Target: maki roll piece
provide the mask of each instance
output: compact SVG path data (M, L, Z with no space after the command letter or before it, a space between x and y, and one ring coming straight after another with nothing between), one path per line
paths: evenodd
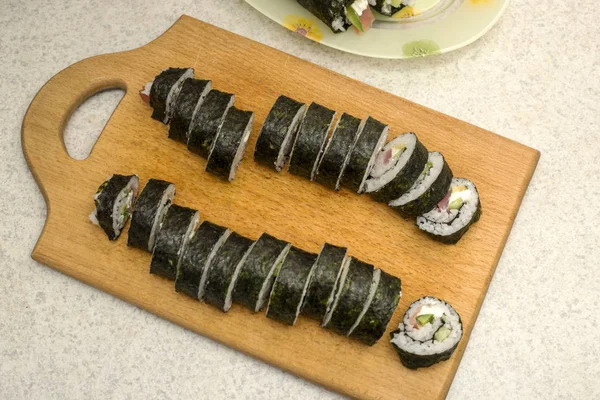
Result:
M206 167L206 171L218 177L231 182L235 177L237 169L243 157L252 128L254 118L254 114L249 111L245 111L232 107L229 111L221 127L218 135L213 144L213 147L208 157L208 161Z
M401 196L410 189L422 172L428 160L428 152L424 145L421 144L414 133L405 133L387 143L377 156L369 178L365 184L365 192L370 194L372 198L377 201L387 203Z
M242 266L249 252L254 245L253 241L234 232L232 232L217 252L209 267L203 298L207 303L226 313L231 308L233 289Z
M385 143L388 133L389 127L369 116L363 123L352 149L349 160L342 178L341 185L359 193L363 193L366 180L370 173L376 158Z
M143 100L147 101L153 109L152 118L167 124L171 118L175 104L186 79L193 78L194 72L193 68L168 68L160 73L152 82L148 82L145 87L140 93Z
M466 232L472 224L479 220L481 213L481 204L477 190L474 184L469 180L462 178L453 178L451 188L443 199L430 211L422 215L417 218L417 224L419 228L427 233L436 240L450 244L456 244Z
M396 350L403 365L411 369L427 367L449 359L458 345L463 333L461 318L451 305L442 300L432 297L424 297L411 304L397 330L391 333L391 343Z
M342 266L346 258L347 249L328 244L325 244L322 249L317 260L314 273L304 302L303 313L311 318L322 321L328 308L332 304L336 288L342 272Z
M255 312L261 311L267 300L276 276L291 246L290 244L264 233L256 242L243 264L234 288L233 298L234 302L241 304L246 307Z
M355 325L348 336L370 346L375 344L384 334L401 298L401 283L400 279L391 275L381 271L379 282L373 298L369 306L364 314L355 324Z
M187 144L190 151L203 157L208 158L215 140L219 133L220 128L228 111L235 101L235 95L212 89L208 94L195 114L189 127Z
M179 267L176 274L175 287L176 291L183 293L195 299L199 299L200 287L204 288L208 270L212 260L220 247L230 235L230 230L212 223L205 221L198 228L183 250Z
M447 195L452 181L453 175L451 170L441 153L437 152L430 152L427 163L420 175L410 189L400 197L390 202L388 205L392 207L404 217L416 217L431 210Z
M128 234L127 246L137 248L151 252L154 250L155 242L158 231L166 213L172 203L175 193L175 187L172 183L165 181L151 178L142 191L135 205Z
M324 151L324 153L319 163L316 179L317 182L335 190L340 190L340 182L349 159L350 153L359 129L361 125L361 120L345 113L344 112L338 121L334 129L331 137Z
M393 15L405 7L414 5L417 0L369 0L369 2L372 6L372 8L383 15L387 16L391 16Z
M314 181L318 164L326 142L328 133L335 116L335 111L331 110L316 103L312 103L309 107L300 128L294 144L290 158L289 172L295 175L301 176Z
M313 272L317 255L309 253L295 247L291 247L278 273L271 292L269 303L267 307L266 316L271 319L290 325L294 325L301 310L303 303Z
M150 267L150 273L162 276L171 280L175 280L177 271L178 270L183 250L199 224L199 211L180 206L174 204L168 208L164 221L160 227L152 257Z
M282 169L289 155L299 127L306 111L306 105L285 96L281 95L276 101L269 113L260 132L255 146L254 157L255 161L262 165L273 168L278 172Z
M137 195L139 184L139 180L136 175L126 176L114 174L99 187L94 197L95 207L94 211L89 216L90 220L96 225L101 227L107 235L110 240L115 240L119 237L122 230L129 218Z
M204 99L211 89L212 85L211 81L192 79L187 79L183 84L183 86L175 104L172 118L170 123L169 134L169 138L182 142L187 144L188 132L193 117L202 104Z
M370 28L373 22L374 17L368 5L374 0L297 0L300 5L312 13L324 23L335 33L345 32L347 28L353 25L360 32L364 32Z

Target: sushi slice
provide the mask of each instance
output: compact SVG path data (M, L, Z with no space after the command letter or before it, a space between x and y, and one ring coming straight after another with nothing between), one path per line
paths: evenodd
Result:
M245 111L232 107L229 111L219 131L218 135L213 144L213 147L208 157L208 161L206 167L206 171L218 177L231 182L235 177L237 169L243 157L252 128L254 118L254 114L249 111Z
M140 94L143 100L148 102L153 109L152 118L167 124L172 116L174 106L182 88L184 81L193 77L195 71L191 68L168 68L160 73L153 81L148 82Z
M209 267L214 256L230 234L230 230L205 220L198 228L183 250L179 267L176 274L175 287L176 291L183 293L195 299L199 299L200 287L204 288Z
M137 195L139 184L139 180L136 175L126 176L114 174L99 187L94 197L95 207L94 211L89 216L90 220L96 225L100 226L108 236L109 240L116 240L120 235L122 230L129 218Z
M365 192L370 194L372 198L377 201L386 203L398 198L408 191L415 182L423 170L428 160L428 152L424 145L419 141L414 133L405 133L387 143L377 156L369 178L365 184Z
M335 290L339 281L342 271L342 266L346 258L347 249L326 243L323 247L317 260L314 273L305 299L302 313L318 321L322 321L328 308L333 301Z
M228 111L235 101L235 95L212 89L208 94L195 114L188 131L188 149L194 153L206 158L208 158L217 135Z
M266 316L271 319L290 325L294 325L300 312L313 272L317 255L309 253L295 247L291 247L278 273L271 292L269 303L267 307Z
M150 267L150 273L162 276L171 280L175 280L177 271L180 263L182 251L198 226L200 217L198 211L173 204L168 210L157 237L156 244L152 256Z
M255 312L261 311L267 300L276 276L291 246L290 244L267 234L263 233L257 241L248 255L242 267L235 285L233 296L234 302L241 304L246 307Z
M203 299L209 304L226 313L231 307L232 303L232 293L240 270L249 252L254 244L253 241L234 232L232 232L217 252L209 267Z
M278 172L282 169L289 155L297 133L299 125L302 121L306 109L306 105L283 95L281 95L276 101L269 113L260 132L255 146L254 157L255 161L262 165L273 168Z
M370 173L376 158L384 144L388 134L389 127L373 118L369 116L363 123L352 149L349 160L342 178L341 185L359 193L364 191L365 182Z
M175 104L173 115L170 123L169 134L169 138L182 142L187 144L188 132L192 120L195 114L200 107L209 91L212 89L212 81L192 79L187 79L184 83L180 93Z
M336 112L316 103L312 103L307 110L294 144L290 158L289 172L295 175L304 177L312 181L315 177L319 160L324 148L329 130L333 122Z
M369 6L369 1L365 0L297 0L300 5L312 13L324 23L335 33L345 32L353 24L358 31L363 32L369 29L372 24L374 17Z
M453 177L452 171L441 153L437 152L430 152L424 169L412 187L403 195L388 204L405 217L416 217L434 208L448 193Z
M414 5L417 0L369 0L369 4L371 4L372 8L383 15L387 16L391 16L393 15L405 7Z
M172 183L162 180L154 179L150 179L142 191L136 203L132 216L131 224L128 233L128 246L137 248L151 252L154 250L156 236L166 213L172 203L175 193L175 187Z
M401 283L400 279L391 275L381 271L379 282L373 298L369 306L362 317L358 319L348 336L370 346L375 344L384 334L401 298Z
M340 190L340 183L350 156L350 152L352 148L361 125L361 120L345 113L344 112L338 121L328 142L318 166L316 181L332 189L336 190Z
M396 350L403 365L411 369L427 367L449 359L457 347L462 336L463 332L461 319L459 315L451 305L444 301L433 297L424 297L411 304L397 330L391 333L391 343Z
M477 190L474 184L467 179L461 178L453 178L451 188L445 197L430 211L422 215L417 218L417 224L419 228L427 233L434 239L445 243L452 244L457 243L473 223L475 223L479 220L481 213L481 204Z

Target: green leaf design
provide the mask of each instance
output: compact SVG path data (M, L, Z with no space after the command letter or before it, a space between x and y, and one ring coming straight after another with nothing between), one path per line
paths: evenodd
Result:
M405 44L402 49L404 55L408 57L423 57L438 54L440 53L440 47L435 41L429 40L418 40L420 41L415 41Z

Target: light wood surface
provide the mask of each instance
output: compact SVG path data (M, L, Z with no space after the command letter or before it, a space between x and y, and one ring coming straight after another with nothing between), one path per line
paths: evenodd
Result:
M539 158L538 151L210 25L185 16L161 37L140 49L83 60L57 74L38 92L25 117L22 129L23 151L47 202L47 222L31 257L38 261L180 325L343 394L365 399L444 398L459 364L484 297L522 199ZM288 327L234 305L228 315L175 292L173 283L149 274L150 254L126 247L126 236L110 243L103 232L89 222L88 215L94 207L92 197L100 183L113 173L138 174L143 185L151 176L175 182L177 189L176 203L200 209L201 217L255 239L265 231L308 251L318 252L324 242L349 247L349 253L403 278L403 297L387 331L394 330L410 302L426 294L441 297L453 304L462 317L466 335L451 360L427 369L411 371L401 365L386 336L371 348L323 330L314 321L301 317L295 327ZM391 137L413 130L431 151L442 151L457 177L468 177L477 184L483 205L483 217L455 247L436 243L419 231L412 221L405 221L390 208L345 190L336 193L285 172L278 174L253 162L252 153L259 129L277 95L285 94L305 102L317 101L324 106L361 117L372 116L391 125ZM256 120L245 158L233 183L225 183L204 172L205 160L188 152L183 145L167 139L167 127L149 118L152 110L139 99L138 91L161 70L171 66L196 68L196 78L211 79L215 88L236 93L236 107L255 111ZM62 138L64 126L73 110L93 93L116 86L127 91L86 161L76 161L68 156Z

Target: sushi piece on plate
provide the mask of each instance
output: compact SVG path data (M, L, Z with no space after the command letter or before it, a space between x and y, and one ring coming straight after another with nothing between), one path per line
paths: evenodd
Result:
M373 7L372 8L381 14L387 16L391 16L393 15L405 7L413 6L416 2L416 0L369 0L369 4Z
M183 85L184 81L193 77L195 71L191 68L168 68L160 73L153 81L147 83L144 88L140 93L141 98L148 103L153 109L152 118L160 121L166 124L170 121L174 107Z
M335 33L345 32L352 24L360 32L365 32L371 27L374 17L369 6L369 0L297 0L299 4L312 13L330 28Z
M139 184L139 180L136 175L126 176L114 174L99 187L94 197L95 209L89 216L90 220L96 225L100 226L108 236L109 240L116 240L120 235L122 230L129 218L137 195Z
M204 99L211 89L212 85L211 81L194 79L187 79L184 83L180 93L175 104L172 118L170 123L169 132L169 138L182 142L187 144L188 132L192 120L195 114L202 104Z
M411 304L397 330L391 333L391 343L396 350L403 365L411 369L427 367L449 359L457 347L463 334L461 318L452 306L445 301L432 297L424 297Z
M223 92L213 89L208 94L195 114L188 131L188 149L194 153L200 155L201 157L208 158L214 143L219 133L219 130L227 114L228 110L232 107L235 100L235 95Z

